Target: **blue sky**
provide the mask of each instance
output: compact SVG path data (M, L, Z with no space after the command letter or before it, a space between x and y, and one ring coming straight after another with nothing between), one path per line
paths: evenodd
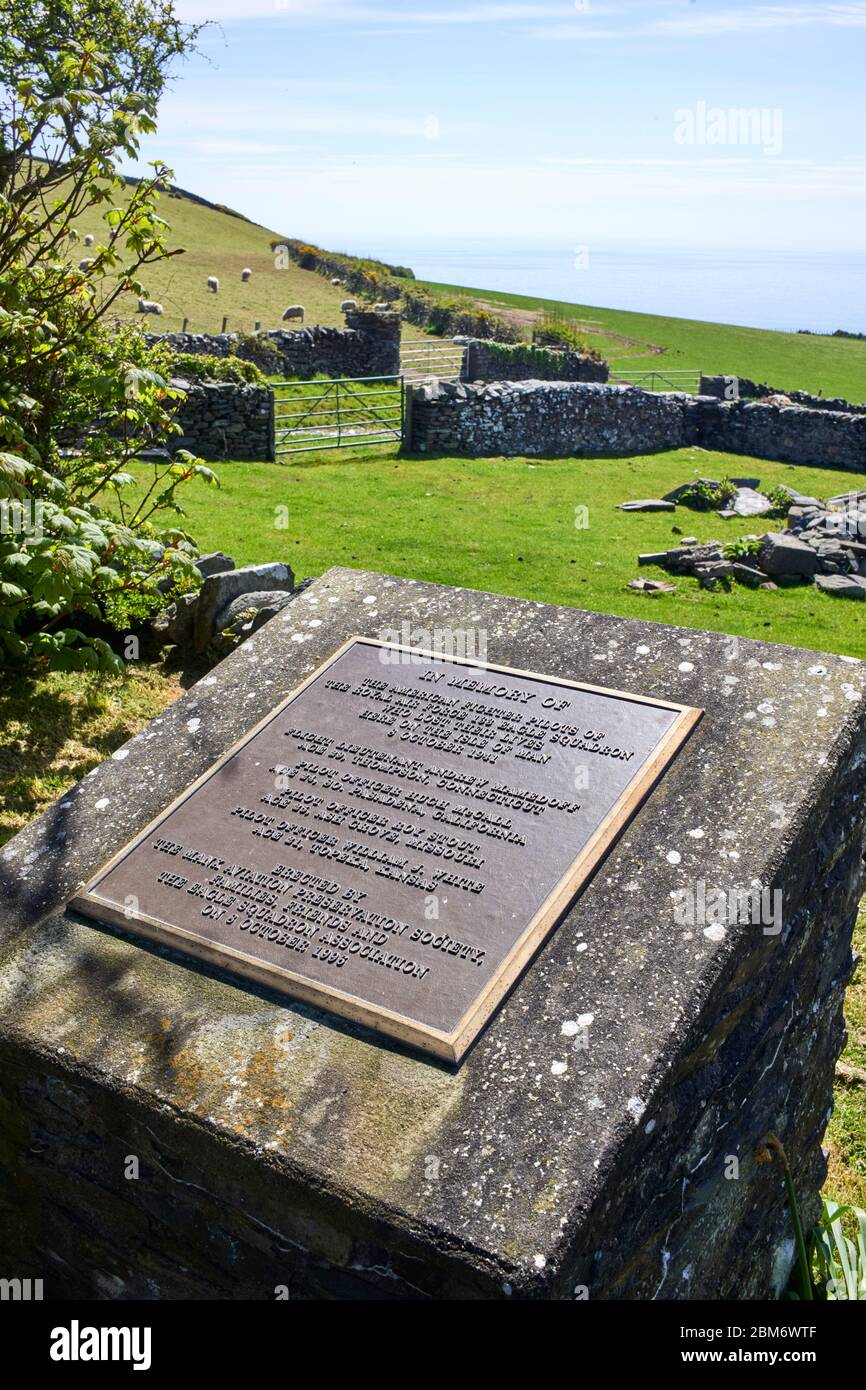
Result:
M278 231L356 252L449 239L568 241L585 247L635 245L791 253L863 250L866 221L866 3L722 3L718 0L528 0L407 0L406 4L331 0L175 0L182 18L218 21L202 38L203 55L184 65L163 103L159 134L145 145L145 158L165 158L182 186L233 206ZM740 123L736 111L757 113Z

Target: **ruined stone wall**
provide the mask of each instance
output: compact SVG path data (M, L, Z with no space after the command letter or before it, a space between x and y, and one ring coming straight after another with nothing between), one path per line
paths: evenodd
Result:
M866 413L866 403L853 404L842 398L827 398L804 391L786 389L758 383L745 377L717 375L701 375L699 392L700 396L713 396L721 400L754 399L760 400L773 396L784 395L794 403L810 408L853 413Z
M523 344L513 345L477 339L467 339L462 380L473 382L544 380L606 382L609 376L608 364L600 359L575 350L560 350Z

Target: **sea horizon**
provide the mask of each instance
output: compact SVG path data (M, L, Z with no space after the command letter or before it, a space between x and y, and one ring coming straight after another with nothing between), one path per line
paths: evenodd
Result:
M782 253L764 250L738 253L720 249L667 249L614 246L592 248L569 242L541 245L524 241L465 239L433 242L384 238L338 246L325 242L332 249L409 266L419 280L555 300L587 307L634 312L786 332L807 331L818 334L866 332L866 252Z

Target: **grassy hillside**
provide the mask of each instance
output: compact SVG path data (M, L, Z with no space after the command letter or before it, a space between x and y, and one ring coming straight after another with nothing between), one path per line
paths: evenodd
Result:
M572 316L583 324L590 343L621 370L641 370L645 368L699 369L709 373L740 375L786 389L801 389L858 402L866 402L866 342L771 331L603 308L425 281L432 292L449 298L456 293L471 295L497 309L511 311L525 319L532 311L553 310Z
M252 331L257 319L265 329L278 327L283 310L294 303L304 305L307 323L344 326L339 306L347 294L319 275L294 266L277 270L270 243L278 234L228 212L205 206L177 193L165 193L159 199L159 213L171 227L169 246L185 248L184 254L145 270L141 277L148 289L148 297L163 304L164 316L144 320L148 327L164 331L178 330L187 316L190 331L219 332L224 314L228 317L228 331ZM136 312L136 297L126 295L120 302L119 317L141 319ZM101 225L95 216L92 225L80 224L76 229L82 237L91 232L99 243ZM215 295L207 289L207 278L213 274L220 280L220 292ZM248 284L241 283L241 270L247 266L254 272ZM93 253L77 244L74 251L76 260Z
M866 402L866 342L791 334L610 309L429 282L430 291L447 298L461 293L514 318L528 335L532 319L547 309L579 319L591 344L623 371L653 367L739 374L786 388L799 388ZM347 293L317 273L295 266L277 270L270 243L281 235L229 212L174 192L161 195L159 212L171 226L170 245L184 248L184 254L145 272L149 297L164 304L164 316L148 320L146 324L167 331L180 328L186 316L192 331L219 331L225 314L229 330L251 331L257 319L265 329L277 326L287 305L304 304L307 323L342 326L339 304ZM133 296L121 301L121 318L139 318ZM210 294L206 281L211 274L220 278L220 294ZM90 231L99 239L100 225L94 218L94 225L77 227L81 237ZM240 274L245 266L254 271L249 284L242 284ZM76 259L88 254L79 244L72 250ZM418 337L422 331L408 326L408 336Z

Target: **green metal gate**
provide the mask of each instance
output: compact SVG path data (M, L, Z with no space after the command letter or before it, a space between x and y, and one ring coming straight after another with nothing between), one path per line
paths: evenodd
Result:
M399 376L280 382L272 385L272 439L274 456L317 450L364 446L402 441L405 421L404 378Z

